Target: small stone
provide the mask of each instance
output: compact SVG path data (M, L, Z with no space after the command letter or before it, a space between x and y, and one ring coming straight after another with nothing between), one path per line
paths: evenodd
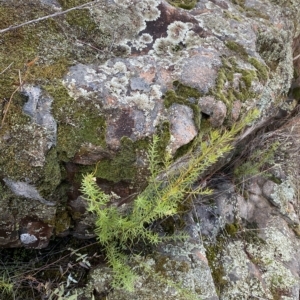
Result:
M193 140L197 134L197 130L193 121L193 112L191 108L184 105L177 104L173 104L170 108L169 112L170 112L169 118L171 125L171 141L168 147L171 151L173 155L177 149Z
M277 184L270 180L267 180L263 186L262 191L264 197L268 199L270 199L273 197L271 196L274 192L274 189L276 185Z
M214 97L208 96L207 97L203 97L199 99L199 105L202 112L210 117L209 119L213 127L220 127L223 123L225 119L227 113L227 109L225 104L221 101L216 101Z
M237 100L233 102L232 110L231 111L231 115L232 121L237 121L240 115L241 109L242 104L241 101Z

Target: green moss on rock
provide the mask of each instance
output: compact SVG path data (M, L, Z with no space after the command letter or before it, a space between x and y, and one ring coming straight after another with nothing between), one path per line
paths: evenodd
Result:
M177 7L189 10L194 8L197 2L197 0L168 0L169 3L174 6Z
M100 108L95 107L96 104L91 100L83 99L79 99L75 100L74 98L70 97L65 87L58 83L57 84L49 85L45 87L48 93L54 98L53 107L53 114L58 123L57 150L59 159L63 161L68 161L73 157L83 143L90 143L94 145L98 145L105 146L105 132L106 126L105 119L101 112Z
M184 85L178 81L173 81L174 90L170 90L165 93L164 98L164 104L166 108L172 107L170 106L175 103L184 105L188 106L193 110L194 114L194 120L195 126L199 129L200 129L200 125L201 119L200 109L197 103L197 99L201 96L201 94L197 89Z
M206 246L206 255L211 272L215 287L218 294L219 295L220 295L227 284L228 283L226 279L224 279L225 275L225 272L221 262L221 257L220 257L224 248L224 245L226 245L226 239L223 237L219 237L215 243L216 244L211 244L208 246Z
M297 88L292 89L292 94L293 98L295 98L298 102L300 99L300 87L295 87Z
M267 68L264 64L260 62L256 59L252 57L248 59L250 60L249 61L257 70L257 74L258 78L262 81L264 81L268 79L268 75L269 73Z
M245 59L246 58L248 57L248 54L246 50L243 46L238 43L234 41L227 41L225 44L229 49L235 52L240 56Z
M45 165L43 169L44 173L43 180L43 184L39 186L39 191L42 193L47 195L49 193L53 192L60 183L62 178L61 173L59 161L57 157L57 153L56 148L53 148L47 153L46 157L46 161Z
M106 159L99 162L95 175L97 177L109 180L109 181L118 182L122 180L134 180L136 173L136 164L135 166L136 158L136 147L134 142L130 139L124 136L121 140L121 145L119 153L112 159Z

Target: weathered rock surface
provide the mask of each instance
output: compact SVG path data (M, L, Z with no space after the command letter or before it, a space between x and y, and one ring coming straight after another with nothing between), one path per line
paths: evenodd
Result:
M300 37L300 8L296 0L199 0L187 10L174 6L163 0L121 0L109 1L99 0L79 10L5 32L0 32L0 109L2 118L0 132L0 247L44 248L52 237L71 234L80 238L93 237L93 216L87 214L80 190L80 182L83 174L96 170L97 184L121 196L120 201L124 201L143 187L148 173L146 155L149 140L155 132L161 136L162 148L177 158L192 150L198 137L204 137L210 127L224 129L243 119L250 110L258 108L261 116L236 139L238 163L225 161L229 167L222 169L221 163L217 166L223 173L209 175L205 183L215 191L210 197L200 197L195 201L193 211L185 216L191 239L185 243L161 245L145 263L152 271L151 281L141 273L137 283L138 293L133 295L116 290L110 294L111 299L183 299L175 288L170 287L160 277L173 278L202 299L299 299L299 243L297 238L300 234L299 207L299 118L296 112L291 113L299 101ZM85 1L31 0L24 3L13 0L0 1L1 29L81 4ZM85 293L95 290L105 294L107 287L100 282L104 277L109 280L109 268L98 268L91 273L91 281ZM239 168L247 155L257 174ZM275 142L279 143L273 161L264 156ZM283 117L291 119L284 123Z

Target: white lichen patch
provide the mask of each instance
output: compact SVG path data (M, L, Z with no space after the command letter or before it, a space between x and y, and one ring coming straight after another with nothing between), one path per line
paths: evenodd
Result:
M167 33L168 38L171 42L175 44L180 42L184 40L187 32L188 32L189 28L188 24L180 21L176 21L174 22L168 26Z
M133 92L131 96L126 97L125 100L131 106L135 106L139 109L146 111L148 110L152 110L154 107L154 105L155 103L151 101L150 96L149 98L146 94L138 92Z
M143 33L139 38L130 42L132 44L132 48L133 47L140 51L141 50L147 47L148 44L152 43L153 39L151 35L147 33Z
M127 73L127 68L125 64L123 62L117 61L114 65L112 69L112 73L115 74L120 73L126 75Z
M297 205L296 200L296 188L294 184L293 179L290 175L285 181L278 185L275 185L274 190L274 191L270 196L271 198L271 202L276 205L279 209L280 213L287 217L292 221L290 222L299 223L299 219L294 209Z
M32 243L38 240L35 236L27 233L22 234L20 235L20 239L22 243L27 245Z
M126 8L131 6L132 4L133 6L133 0L114 0L115 3L121 6L126 7Z
M157 19L160 15L160 11L157 7L161 1L157 0L142 0L144 1L136 0L113 0L116 4L128 9L134 9L135 13L141 18L143 25L139 27L139 31L145 29L146 23L144 22L149 21L153 21Z
M288 292L292 290L295 284L299 282L299 278L295 277L287 264L294 258L292 256L295 251L291 238L288 232L284 232L284 228L280 230L274 227L268 227L265 231L265 243L250 243L246 241L237 241L229 243L223 251L221 256L222 264L224 269L225 277L228 283L223 295L225 299L241 299L249 295L259 297L266 299L273 299L273 294L281 290Z
M189 57L189 50L194 48L198 48L203 42L201 37L192 30L193 24L189 22L175 21L168 26L167 31L167 37L160 38L156 39L153 45L153 50L150 51L150 53L157 57L160 60L166 61L170 63L176 63L178 67L178 64L185 58Z
M97 72L93 67L88 65L79 64L70 68L68 73L62 82L67 89L70 96L75 99L82 97L88 98L93 96L97 93L102 91L102 82L108 78L104 72Z
M160 2L161 1L151 0L147 0L141 1L137 0L136 3L136 7L145 20L146 21L152 21L156 20L160 16L160 12L157 7Z

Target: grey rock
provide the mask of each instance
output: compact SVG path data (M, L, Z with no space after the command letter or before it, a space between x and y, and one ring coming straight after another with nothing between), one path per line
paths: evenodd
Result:
M56 145L57 133L57 124L54 118L51 113L51 106L53 99L49 96L43 95L41 88L37 86L25 85L22 88L22 92L28 97L28 101L24 104L23 109L24 113L28 114L31 118L32 122L41 125L46 130L47 136L47 148L50 149L51 147Z
M29 199L36 200L43 204L50 206L54 206L56 204L46 200L42 197L41 197L39 193L35 187L25 182L18 181L14 181L8 178L4 178L3 180L6 184L12 191L15 194Z

